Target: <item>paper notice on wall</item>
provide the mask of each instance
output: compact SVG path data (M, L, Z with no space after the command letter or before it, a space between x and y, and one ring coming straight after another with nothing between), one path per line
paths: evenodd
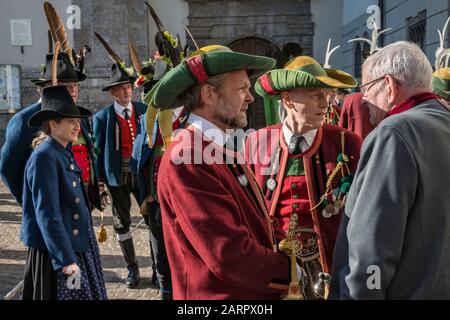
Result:
M10 20L11 34L11 40L12 46L32 46L31 19L14 19Z

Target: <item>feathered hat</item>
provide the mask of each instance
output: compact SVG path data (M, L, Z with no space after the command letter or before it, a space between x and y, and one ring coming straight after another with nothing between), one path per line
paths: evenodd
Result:
M307 56L299 56L293 58L287 62L283 69L276 69L269 71L260 77L255 83L255 92L264 99L264 103L267 125L280 123L281 119L278 115L280 110L279 103L281 92L297 88L348 88L356 86L356 81L351 75L339 70L329 69L328 73L314 58Z
M100 42L106 50L109 57L113 63L111 67L110 74L110 78L108 84L101 91L107 91L113 87L119 85L127 83L132 83L137 79L132 75L134 75L134 71L132 67L127 67L125 63L114 51L108 44L103 37L98 34L99 33L94 32L95 35Z
M181 63L188 54L188 47L186 44L182 50L180 38L177 34L177 41L165 28L152 6L148 3L144 2L157 27L158 31L155 36L155 42L158 48L157 54L144 63L144 69L143 67L135 84L144 86L144 97L143 102L148 105L146 116L146 126L148 137L148 144L152 148L153 134L153 129L157 118L162 135L165 148L170 144L172 133L172 109L161 110L155 107L150 103L153 93L150 91L167 72ZM130 49L130 54L136 69L139 60L136 52L131 54L133 49L131 44ZM190 36L193 37L185 25L184 26ZM196 46L196 43L192 37L192 40Z
M49 55L47 53L45 65L40 65L41 73L39 78L31 80L35 85L41 86L47 84L51 81L51 66L53 59L53 43L59 42L61 46L61 51L57 57L58 61L57 78L60 81L82 81L86 79L86 75L84 73L84 62L86 55L92 50L85 44L80 50L79 55L76 54L74 49L70 46L65 28L64 27L64 23L53 6L48 2L44 2L44 10L49 27L48 39L49 41Z
M441 32L438 28L439 38L440 39L439 46L435 53L435 71L432 78L432 90L437 94L447 100L450 100L450 69L448 66L450 55L450 48L444 48L444 43L446 31L450 20L449 16Z
M360 38L355 38L348 41L350 44L350 42L359 41L363 41L369 44L370 45L370 49L369 54L371 55L381 49L378 45L378 38L384 33L392 29L393 28L389 28L382 30L379 31L374 18L373 20L372 18L373 31L372 29L371 39L364 38L358 37Z
M59 79L57 78L58 72L58 54L61 46L58 40L55 45L55 51L51 66L51 78L52 86L44 87L42 95L42 106L40 110L32 115L28 121L28 125L33 126L40 126L43 121L47 120L65 118L83 118L91 116L92 114L89 110L79 106L77 106L65 86L57 85Z

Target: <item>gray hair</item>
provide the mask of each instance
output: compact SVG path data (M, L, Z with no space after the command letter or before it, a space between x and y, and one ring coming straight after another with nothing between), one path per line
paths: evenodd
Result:
M390 74L396 79L402 82L403 85L411 87L423 87L430 88L432 77L432 67L426 56L422 51L419 46L413 43L405 41L398 41L383 48L374 54L368 57L363 66L367 70L371 80L381 77L386 74Z

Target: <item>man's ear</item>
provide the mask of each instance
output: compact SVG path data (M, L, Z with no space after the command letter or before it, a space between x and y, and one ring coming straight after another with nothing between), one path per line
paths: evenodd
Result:
M214 105L215 103L216 93L213 86L208 84L203 84L200 89L200 93L201 99L206 105Z
M281 100L283 104L287 108L291 109L294 108L294 105L291 99L290 93L287 91L282 91L280 97L281 95Z
M391 103L394 101L396 96L398 95L399 89L398 85L393 77L389 75L386 76L386 77L388 93L388 102Z
M109 93L111 97L115 98L115 88L112 88L108 90Z

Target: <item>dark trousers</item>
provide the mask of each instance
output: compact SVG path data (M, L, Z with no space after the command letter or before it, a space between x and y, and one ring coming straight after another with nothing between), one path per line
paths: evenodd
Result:
M156 266L157 276L159 282L160 290L162 294L167 294L171 295L172 290L171 281L171 275L170 268L165 247L163 233L161 216L161 212L159 204L155 201L152 201L147 207L149 212L144 216L146 222L150 229L150 238L151 248L153 252L155 259Z
M112 211L114 219L114 225L113 227L116 233L120 234L124 234L129 232L131 223L131 216L130 212L131 206L131 195L132 193L139 205L141 204L138 199L137 176L130 173L123 173L122 180L122 185L118 187L108 186L111 196L112 202Z

